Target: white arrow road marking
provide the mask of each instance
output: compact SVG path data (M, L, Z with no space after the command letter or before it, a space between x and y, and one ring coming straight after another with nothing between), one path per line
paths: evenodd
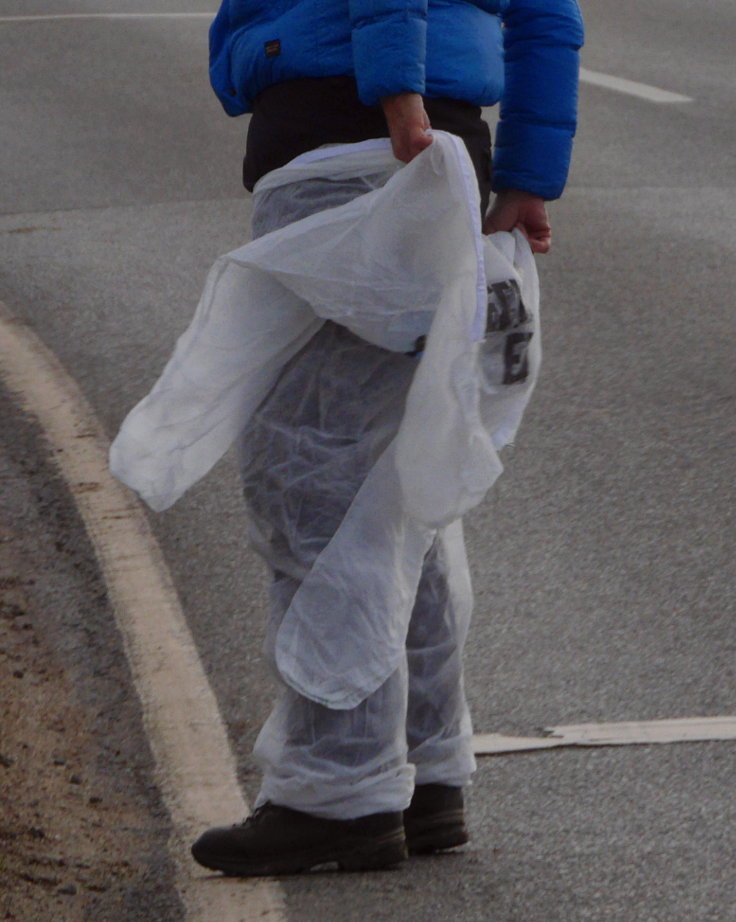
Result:
M573 746L612 746L736 740L736 716L719 716L716 717L672 719L638 722L583 724L547 728L543 732L547 735L538 737L514 737L497 734L479 734L474 737L474 751L476 755L490 755Z
M589 70L585 68L580 68L580 81L586 83L636 97L655 103L685 103L693 101L691 97L661 89L642 83L607 74Z
M209 825L233 823L249 812L237 782L235 764L213 692L208 683L163 556L137 500L107 472L109 444L94 413L63 366L29 329L14 319L0 303L0 376L22 405L38 419L59 470L69 486L95 550L108 591L142 707L144 724L157 768L157 781L171 818L173 831L169 846L176 868L177 887L189 922L283 922L285 915L282 892L277 884L261 880L237 882L197 870L189 854L189 843Z

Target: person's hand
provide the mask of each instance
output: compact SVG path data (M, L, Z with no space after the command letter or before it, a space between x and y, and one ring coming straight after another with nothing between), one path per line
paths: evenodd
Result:
M407 163L432 144L432 136L426 133L431 126L420 94L408 92L382 98L381 102L388 126L394 157Z
M483 232L489 234L499 231L510 231L515 228L519 229L527 239L533 252L543 254L550 250L552 233L544 201L541 197L524 191L511 189L499 191L493 204L484 221Z

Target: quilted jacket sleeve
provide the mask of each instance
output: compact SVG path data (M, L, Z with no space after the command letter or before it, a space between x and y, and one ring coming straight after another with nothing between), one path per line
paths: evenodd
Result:
M352 44L354 65L361 101L368 105L375 105L382 97L402 92L425 92L425 76L427 0L350 0L349 5L352 30Z
M578 51L583 42L583 23L576 0L510 0L504 15L505 90L501 101L500 121L496 133L494 161L494 189L515 188L535 193L547 199L559 198L566 182L576 124L578 68Z
M213 88L228 115L239 116L248 110L238 98L236 88L232 82L230 63L230 43L232 32L232 26L230 12L230 3L226 0L222 4L209 30L210 55L210 77Z

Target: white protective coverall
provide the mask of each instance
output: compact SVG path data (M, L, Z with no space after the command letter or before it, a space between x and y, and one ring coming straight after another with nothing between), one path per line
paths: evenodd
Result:
M336 819L406 808L415 783L465 785L474 769L471 725L462 685L462 651L473 603L460 516L480 500L502 469L496 452L513 438L534 385L541 356L536 269L528 245L519 233L482 237L475 175L462 141L437 131L432 145L405 167L393 158L388 139L319 149L267 175L255 186L253 242L222 257L213 266L195 315L154 389L126 418L111 451L111 469L156 509L165 509L212 466L237 437L253 542L274 568L267 650L282 682L280 697L255 746L264 774L260 799Z

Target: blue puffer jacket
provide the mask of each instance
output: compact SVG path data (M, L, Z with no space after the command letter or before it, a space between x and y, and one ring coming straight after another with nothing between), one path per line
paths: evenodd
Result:
M583 40L582 20L576 0L224 0L210 31L210 71L213 87L230 116L249 112L255 95L274 83L301 77L348 75L356 77L362 102L373 106L384 96L410 90L429 96L461 99L485 106L501 101L501 113L495 141L494 188L520 188L550 199L560 196L566 180L576 122L578 52Z

